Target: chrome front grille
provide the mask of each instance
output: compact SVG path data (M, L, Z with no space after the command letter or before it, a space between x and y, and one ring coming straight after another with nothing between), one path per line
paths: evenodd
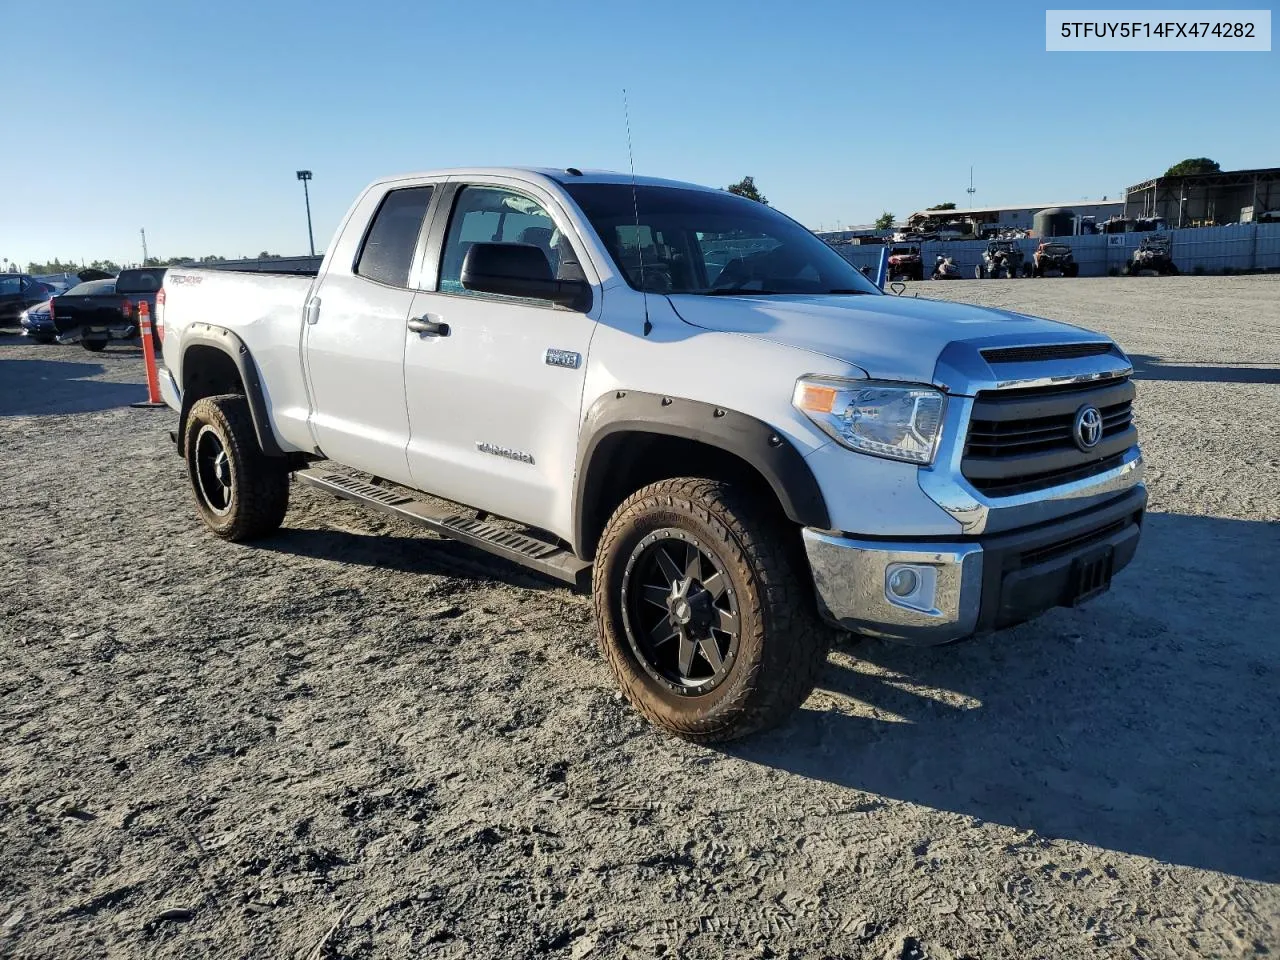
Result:
M1136 430L1132 423L1133 384L1127 379L1016 389L979 391L974 400L960 470L972 486L983 493L1000 496L1040 489L1108 470L1127 449L1136 443ZM1073 434L1076 413L1086 406L1095 406L1103 416L1102 437L1091 450L1080 449Z

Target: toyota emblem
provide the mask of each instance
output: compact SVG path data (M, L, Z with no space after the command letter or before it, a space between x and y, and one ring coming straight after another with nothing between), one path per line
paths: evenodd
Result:
M1096 447L1102 437L1103 429L1103 418L1099 410L1095 406L1087 405L1080 408L1075 415L1073 429L1074 440L1079 448L1083 451L1088 451Z

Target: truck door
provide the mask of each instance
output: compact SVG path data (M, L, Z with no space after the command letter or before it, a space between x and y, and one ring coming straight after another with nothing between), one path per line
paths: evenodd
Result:
M488 183L469 183L453 189L452 211L445 226L444 210L436 219L445 235L428 246L421 290L415 300L405 357L405 388L410 426L408 457L415 487L568 537L571 533L572 490L587 354L601 300L598 283L569 222L552 197L526 184L496 180ZM541 301L466 291L459 280L466 251L475 242L524 243L541 248L558 279L585 279L593 285L593 305L587 314ZM434 266L439 277L427 276Z
M434 185L421 183L368 198L369 206L377 205L371 219L357 210L339 239L331 263L306 305L304 326L306 368L311 400L310 426L317 446L330 459L408 485L411 476L404 453L410 432L404 393L404 354L407 318L415 295L410 285ZM345 232L370 224L362 237L347 237Z

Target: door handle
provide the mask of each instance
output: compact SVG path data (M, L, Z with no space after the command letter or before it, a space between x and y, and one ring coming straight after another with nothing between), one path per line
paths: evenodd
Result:
M305 319L307 324L312 325L318 322L321 302L319 297L313 297L307 304L305 310Z
M450 335L451 329L447 323L431 320L426 316L410 319L407 324L409 330L424 336L438 336L442 337Z

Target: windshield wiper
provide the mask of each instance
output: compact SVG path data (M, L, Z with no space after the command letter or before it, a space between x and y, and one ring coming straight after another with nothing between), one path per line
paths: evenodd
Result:
M826 295L871 295L872 291L848 288L838 288L826 291Z

